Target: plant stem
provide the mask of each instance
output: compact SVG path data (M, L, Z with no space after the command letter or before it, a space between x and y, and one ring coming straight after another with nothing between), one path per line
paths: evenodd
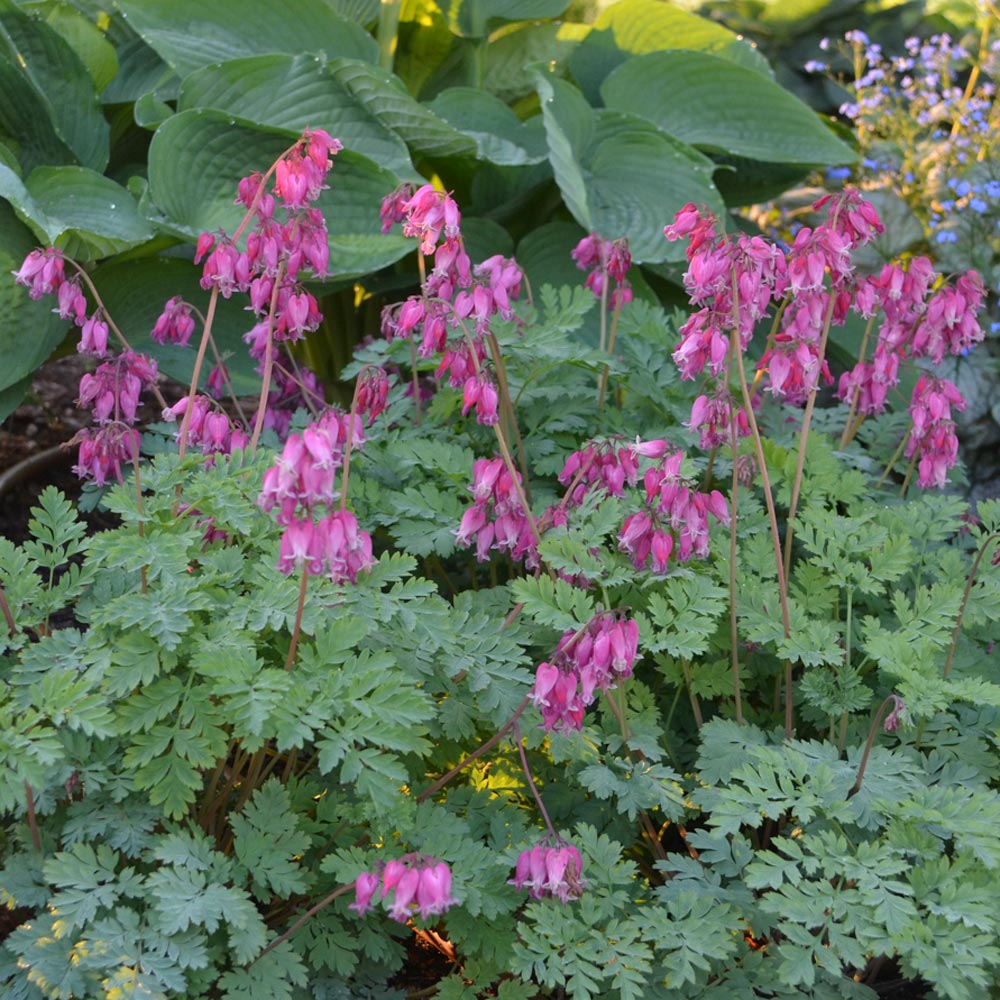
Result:
M520 732L519 725L515 722L513 728L514 736L522 764L522 768L531 791L542 816L545 825L554 841L558 841L558 835L551 821L539 792L535 784L527 759Z
M617 327L621 309L621 302L617 300L613 310L610 334L607 346L607 352L610 356L613 352L616 338ZM599 411L603 409L606 392L609 376L609 365L605 363L600 380L598 406Z
M738 508L738 467L737 463L738 439L736 424L735 404L730 398L730 422L732 455L733 465L731 487L730 534L730 561L729 574L731 662L736 721L740 725L744 724L743 714L738 639L737 590L737 530Z
M529 470L526 452L511 398L504 363L498 341L493 333L489 332L486 337L489 346L497 377L498 388L501 406L505 411L510 430L513 434L527 500L531 501Z
M379 66L384 70L392 72L398 40L398 26L400 15L400 0L381 0L377 33L379 48Z
M877 483L875 489L879 489L885 481L903 452L912 431L910 427L894 453Z
M65 258L69 260L87 287L99 310L105 317L109 327L123 348L127 351L133 351L132 346L123 334L108 311L96 287L88 274L81 266L71 259ZM157 386L153 384L151 389L161 408L165 409L167 405L165 399Z
M306 911L290 928L266 946L249 965L251 965L282 943L287 940L310 919L340 896L354 888L353 884L343 885L339 886L319 902Z
M285 269L285 264L283 260L279 265L275 278L269 305L262 384L252 435L248 448L251 456L255 454L262 429L267 404L274 361L274 323L279 292Z
M12 637L17 634L17 626L2 586L0 586L0 612L1 610L8 629L9 636Z
M537 545L541 543L541 538L536 522L531 512L523 484L510 452L505 436L498 420L493 427L505 466L510 474L514 488L522 507L527 523ZM470 356L477 376L481 374L482 370L475 343L465 324L460 321L461 328L470 348Z
M182 460L186 452L187 439L193 413L194 399L197 394L201 371L207 349L219 294L217 286L213 285L205 317L202 334L195 360L190 387L187 399L187 405L182 419L181 426L178 436L178 456Z
M864 419L863 413L857 422L852 425L860 397L861 387L856 385L853 393L843 432L839 444L839 450L843 450L854 438ZM863 363L866 356L868 342L873 326L875 317L873 315L866 326L859 352L858 363Z
M298 643L308 584L308 563L303 563L296 614L291 640L284 668L286 672L290 671L294 662Z
M995 532L987 536L978 550L970 570L952 635L942 675L944 679L948 679L952 666L953 659L962 623L967 605L980 563L989 545L1000 536L1000 532Z
M530 703L530 696L525 696L519 704L511 717L496 734L484 743L416 797L416 802L422 802L438 792L453 778L468 766L499 743L504 737L517 723L521 715Z
M700 707L700 702L697 695L693 690L692 681L692 677L688 660L686 658L681 660L682 669L696 723L699 730L703 725L703 719Z
M144 512L144 504L140 478L139 450L137 442L132 437L132 455L137 506L139 517L137 528L140 539L145 537ZM140 592L145 595L148 591L148 566L143 564L140 569Z
M794 518L796 513L804 475L807 442L817 393L818 385L814 385L808 394L800 431L795 477L792 484L791 496L787 518L783 565L785 580L789 577L794 530ZM830 289L826 314L824 320L817 360L818 369L822 369L836 299L832 289Z
M738 312L738 296L734 270L733 277L734 327L731 333L731 349L736 359L742 396L750 429L769 518L775 557L783 627L786 638L790 637L790 618L788 606L787 587L779 529L761 436L749 395L739 335ZM790 739L793 729L793 694L791 661L785 660L785 736Z
M33 845L36 851L41 852L42 848L41 840L37 820L34 798L32 788L26 780L24 784L26 795L26 809L29 829Z
M878 730L888 709L896 700L896 696L891 694L883 701L878 710L871 726L854 785L848 795L849 799L858 792L862 786L863 779L867 766L869 758Z

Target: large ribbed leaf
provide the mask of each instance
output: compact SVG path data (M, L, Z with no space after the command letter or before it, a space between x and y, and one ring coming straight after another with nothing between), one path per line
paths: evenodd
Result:
M109 178L83 167L69 166L36 168L23 183L8 167L0 166L0 197L8 199L17 214L34 232L39 242L62 249L69 256L81 261L95 260L118 253L147 241L154 234L146 222L140 217L135 200L126 190Z
M610 73L600 90L606 106L644 116L675 137L693 146L768 162L830 165L851 162L857 155L825 126L817 114L787 91L760 74L719 57L699 52L672 50L633 57Z
M0 271L5 277L0 283L0 351L3 363L0 369L0 420L4 419L18 404L30 385L30 376L47 358L64 337L69 325L52 313L53 299L30 300L27 289L16 285L9 272L18 270L29 252L38 244L31 231L17 219L10 205L0 200Z
M378 49L374 40L361 26L341 16L323 0L210 0L117 0L130 24L181 77L199 67L249 55L282 52L286 53L323 52L329 58L341 57L377 61Z
M534 80L528 68L533 64L544 63L557 70L568 61L569 55L590 30L588 26L574 23L544 22L522 24L511 28L490 42L485 55L486 67L483 82L484 88L505 102L512 102L528 95L534 90Z
M704 203L721 215L725 208L711 178L713 166L708 159L640 117L615 111L594 111L571 83L539 75L538 81L552 169L566 204L578 224L611 240L626 235L635 261L657 262L682 257L684 248L667 242L662 235L663 226L688 202Z
M72 163L76 161L74 153L60 137L50 117L45 100L12 62L0 57L0 132L0 138L16 153L21 169L29 171L38 165L56 163Z
M569 5L569 0L442 0L439 4L452 30L463 37L482 38L499 25L514 21L532 21L556 17L563 13Z
M149 187L145 204L153 220L166 230L193 240L202 232L222 229L232 234L242 218L244 210L233 202L239 179L255 171L266 171L280 154L291 145L298 133L253 125L212 110L187 110L173 116L157 129L149 150ZM389 265L413 248L412 242L396 235L381 236L379 213L382 198L398 185L398 177L361 155L345 149L336 157L318 206L323 210L330 231L331 271L338 277L356 276Z
M99 94L118 72L118 61L113 46L94 22L85 16L66 0L48 0L44 4L32 5L33 9L44 14L45 22L60 35L81 60L91 77Z
M178 79L175 73L141 37L134 35L120 44L116 51L119 67L117 75L100 95L105 104L134 102L146 93L171 94L176 91Z
M607 7L599 16L587 36L571 54L569 60L571 71L587 98L594 104L598 102L600 85L610 72L631 56L669 49L685 49L711 53L767 76L773 75L767 61L750 43L718 24L658 0L622 0Z
M436 115L476 141L479 158L501 165L516 166L541 162L546 156L545 137L537 117L525 123L503 102L486 91L463 87L456 87L443 91L429 106Z
M403 140L360 103L350 91L339 82L320 56L275 54L249 57L206 67L191 74L183 81L177 109L214 108L243 119L284 129L300 130L308 126L324 129L343 143L345 147L363 154L403 178L416 179L416 174Z
M413 152L419 155L436 157L457 156L475 156L477 151L476 141L449 125L409 95L399 79L375 66L355 60L336 60L330 64L330 70L336 78L364 107L381 122L401 136Z
M0 72L0 132L6 132L18 145L27 146L26 155L19 158L24 169L46 162L76 162L100 171L107 165L109 152L109 127L103 116L93 80L83 62L58 33L46 23L26 15L8 0L0 0ZM71 158L60 154L53 136L71 152ZM51 159L45 159L50 150L58 154Z

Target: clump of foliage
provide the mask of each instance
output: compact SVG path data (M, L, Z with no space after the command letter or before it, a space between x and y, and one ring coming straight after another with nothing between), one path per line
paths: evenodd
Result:
M325 130L311 128L238 186L239 224L198 238L204 313L172 296L153 328L193 357L189 392L157 428L135 428L135 397L156 375L85 270L53 247L31 252L16 276L35 296L53 296L100 364L80 388L96 422L79 440L79 466L121 525L88 538L72 506L53 488L42 494L26 545L1 542L0 807L5 822L1 898L26 915L0 949L0 983L9 997L290 998L399 995L385 986L415 934L447 951L454 968L438 985L439 997L872 997L887 960L952 1000L977 997L997 977L1000 874L997 639L1000 502L968 506L940 489L955 463L953 411L962 397L933 365L978 344L982 284L974 273L944 284L926 260L863 271L855 258L884 228L875 209L854 190L822 200L822 221L788 246L724 231L710 209L687 204L666 226L667 243L683 248L692 313L670 315L635 295L629 246L595 232L576 248L586 285L530 288L514 259L470 256L458 202L430 184L385 194L384 225L420 242L421 291L385 309L381 336L356 353L351 408L327 407L290 349L321 324L314 287L331 265L322 198L353 162ZM247 341L263 387L254 404L225 406L198 391L223 301L250 302ZM831 331L854 314L867 318L871 335L835 406L817 407ZM895 413L895 378L916 359L928 368ZM215 362L212 385L223 394L227 364Z

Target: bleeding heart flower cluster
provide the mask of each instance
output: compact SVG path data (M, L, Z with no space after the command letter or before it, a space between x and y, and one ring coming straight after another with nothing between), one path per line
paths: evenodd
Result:
M391 904L386 905L388 916L397 922L405 923L417 914L424 920L444 913L458 901L451 896L452 874L447 863L426 855L413 853L378 866L375 871L361 872L355 883L355 901L348 907L362 917L373 909L376 896L384 903L389 893L393 894Z
M92 479L98 486L112 480L121 482L121 464L137 460L139 435L134 429L141 393L157 381L157 365L149 356L126 351L110 360L102 362L93 373L86 373L81 377L78 406L92 408L97 430L81 430L71 441L80 445L79 458L74 470L81 478Z
M608 297L611 308L616 309L632 301L633 293L626 276L632 262L627 239L621 238L613 241L604 239L596 233L591 233L580 241L570 254L580 270L590 271L585 283L599 300L607 294L608 278L613 279L615 284Z
M639 630L635 621L615 612L599 612L582 630L565 632L549 660L538 665L530 699L542 714L542 726L547 730L571 731L581 729L586 707L593 703L597 692L605 692L616 686L618 680L630 678L638 647Z
M730 442L735 418L739 437L748 433L749 417L731 400L728 387L730 335L735 330L744 350L757 324L773 305L782 304L779 321L758 366L766 390L793 406L805 403L822 381L833 384L824 353L829 327L843 325L852 311L871 322L882 313L871 360L863 356L853 370L841 376L837 396L863 417L884 410L889 390L898 384L901 362L925 358L938 364L946 354L962 355L984 338L977 316L986 298L983 282L974 271L961 275L953 285L943 285L928 258L915 257L906 264L888 263L875 275L857 276L852 254L885 230L873 206L850 188L837 195L825 195L812 207L828 209L824 223L799 229L790 248L784 251L761 237L719 235L713 216L688 204L664 230L667 239L688 238L685 286L694 304L702 306L681 328L681 342L673 354L683 378L693 378L705 371L723 383L696 400L688 426L701 432L701 445L707 448ZM921 485L943 485L942 473L954 462L953 430L941 425L930 436L918 431L910 443L911 455L933 439Z
M204 455L227 454L247 448L249 440L244 428L234 426L228 416L216 408L211 399L197 394L193 397L185 395L177 403L163 411L163 419L171 423L181 421L189 408L191 412L187 433L187 442L190 447L197 447Z
M289 436L277 464L266 470L257 503L266 513L278 507L277 521L285 528L282 536L278 569L287 575L303 567L309 575L328 575L334 583L355 582L359 573L373 566L371 537L360 529L354 514L344 509L333 510L332 505L339 497L336 487L336 472L343 465L345 448L362 446L364 438L361 416L328 410L303 431ZM327 516L317 517L322 509L328 510Z
M13 272L16 283L28 288L29 297L38 301L45 295L57 295L57 307L54 311L64 320L72 320L81 330L81 339L76 347L79 352L101 358L106 357L109 328L100 308L88 316L86 297L81 288L81 279L79 273L67 277L64 257L61 251L53 248L31 250L18 271Z
M623 495L625 485L636 486L639 476L638 457L659 458L663 456L668 446L666 440L641 441L638 437L634 443L620 444L620 439L599 442L591 441L583 448L570 454L557 480L568 489L564 502L570 506L579 506L589 491L595 487L601 487L614 497Z
M963 355L983 339L984 333L977 319L985 300L985 289L979 275L972 271L958 277L954 285L937 287L938 277L928 257L913 257L905 267L898 263L886 264L879 273L859 280L854 306L864 318L871 319L881 309L883 318L871 361L862 360L840 378L838 397L848 404L854 399L857 412L867 415L881 413L885 407L888 391L898 385L900 364L909 359L928 359L938 365L946 354Z
M343 146L322 129L311 129L275 163L273 189L267 191L267 178L258 172L239 180L237 201L255 221L241 249L236 237L231 239L223 233L203 233L198 239L193 262L204 262L200 284L206 290L216 289L225 299L237 292L247 293L257 322L243 337L262 374L269 359L274 366L264 423L284 438L294 409L306 402L323 402L322 390L312 373L302 369L294 374L276 364L279 344L295 342L320 325L322 318L315 298L301 282L307 271L320 280L327 275L329 252L326 225L322 212L310 206L324 188L332 158ZM157 343L187 344L194 330L193 308L178 296L169 299L150 334ZM219 395L224 373L218 366L209 377L210 392ZM279 201L284 214L283 220L276 215Z
M420 329L419 357L442 356L435 376L438 380L447 375L450 386L463 389L463 414L475 409L478 422L487 426L498 422L496 384L487 367L488 352L483 341L494 315L508 321L514 318L512 302L519 294L524 275L516 263L498 254L473 267L460 235L461 213L451 196L427 184L412 192L407 186L387 196L382 205L383 233L395 222L402 221L404 235L420 239L421 254L434 257L434 265L423 283L421 293L383 310L382 333L387 339L408 338ZM451 339L450 334L458 329L460 335Z
M642 568L652 556L651 568L654 573L665 573L672 553L681 564L693 557L706 558L709 554L709 514L724 525L729 525L730 511L726 498L717 489L708 494L693 490L679 473L685 455L678 451L647 471L644 478L647 508L626 517L619 536L619 549L629 555L637 569Z
M515 877L508 882L518 889L528 888L530 899L539 900L547 898L557 899L564 904L580 898L586 885L582 877L582 857L574 846L560 840L553 844L548 841L543 841L520 854L516 864Z
M700 431L700 446L705 450L732 443L732 427L734 420L737 437L745 437L750 434L748 418L743 408L735 402L731 393L725 385L719 384L711 396L704 394L699 395L692 406L690 419L686 425L693 431Z
M536 542L529 519L516 490L513 479L502 458L479 459L474 462L471 489L475 503L466 511L456 532L456 544L466 548L475 542L477 561L487 561L490 550L507 551L514 560L524 559L527 567L534 568L539 565Z
M82 376L79 389L78 406L92 408L97 429L82 429L71 441L80 446L78 461L73 470L82 478L91 479L98 485L121 480L123 463L134 461L138 455L139 435L134 429L141 392L155 384L157 377L157 365L151 357L127 350L121 354L99 365L95 371ZM29 297L38 301L45 295L56 295L58 304L55 310L61 318L73 321L82 331L77 347L79 352L103 359L108 357L109 327L100 308L88 316L86 296L82 293L80 272L67 277L65 258L60 250L48 248L31 250L15 276L16 282L28 288Z
M966 403L956 386L948 380L923 374L918 380L913 391L910 407L912 427L905 453L907 458L918 457L919 485L923 488L944 487L948 471L957 460L958 444L954 423L951 417L952 407L960 411L965 409Z

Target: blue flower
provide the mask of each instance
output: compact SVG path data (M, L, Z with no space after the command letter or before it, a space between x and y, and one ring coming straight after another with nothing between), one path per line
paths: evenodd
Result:
M851 167L832 167L827 169L826 173L828 180L843 180L849 178L851 174Z
M942 230L936 234L936 241L941 244L946 243L956 243L958 240L958 235L956 232L949 230Z
M988 208L987 203L979 198L975 197L970 200L969 205L974 211L981 214L986 212Z

